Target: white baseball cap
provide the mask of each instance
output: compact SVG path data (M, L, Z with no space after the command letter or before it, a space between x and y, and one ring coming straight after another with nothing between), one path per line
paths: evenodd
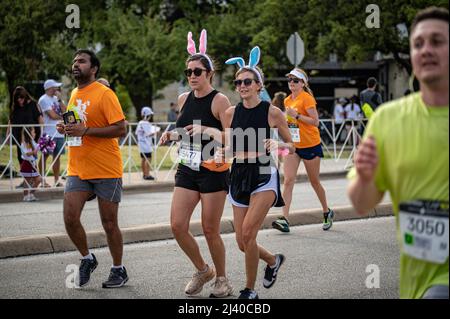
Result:
M44 86L44 90L46 90L50 88L57 87L61 87L62 85L62 83L56 82L56 81L52 79L49 79L45 81Z
M148 106L144 106L141 110L141 116L146 117L144 116L149 116L154 114L153 110L149 107Z

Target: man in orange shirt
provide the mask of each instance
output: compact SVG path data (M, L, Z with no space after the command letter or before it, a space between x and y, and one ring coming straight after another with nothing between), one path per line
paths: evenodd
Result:
M80 220L81 213L86 201L98 198L99 210L113 261L113 265L108 280L103 283L103 288L114 288L123 286L128 280L126 269L122 264L123 243L121 232L118 226L118 208L121 197L122 187L122 161L117 138L126 132L125 118L120 104L115 94L112 90L96 81L100 66L100 62L94 53L88 50L80 50L75 53L72 68L72 72L77 83L77 87L72 92L67 110L73 112L72 117L77 123L58 124L57 128L60 133L65 133L69 140L68 174L64 197L64 220L67 233L83 257L79 270L79 287L85 286L89 282L91 273L96 269L98 263L94 255L89 252L86 235Z

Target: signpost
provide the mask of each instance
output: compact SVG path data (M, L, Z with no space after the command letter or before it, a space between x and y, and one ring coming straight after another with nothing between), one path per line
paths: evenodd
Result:
M287 42L286 46L286 50L287 56L290 62L296 67L303 61L304 55L304 43L303 41L297 32L296 32L290 36Z

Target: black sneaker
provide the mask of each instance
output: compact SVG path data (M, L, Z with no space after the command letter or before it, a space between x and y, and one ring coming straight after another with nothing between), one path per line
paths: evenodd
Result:
M248 288L244 288L246 289L240 291L240 295L239 295L238 299L259 299L258 295L255 291Z
M290 232L288 220L283 216L284 217L280 217L272 223L272 226L273 228L286 233Z
M146 180L155 180L155 178L153 176L149 175L148 176L144 176L143 179Z
M277 254L275 255L276 259L276 266L272 269L268 264L265 269L265 273L263 281L263 286L266 288L271 288L274 284L276 280L278 272L285 259L285 256L281 254Z
M333 223L334 215L334 211L330 209L329 208L327 213L324 213L323 226L323 230L328 230L332 227Z
M79 268L79 287L83 287L83 286L87 285L90 279L91 273L95 270L98 265L97 259L96 258L94 254L92 254L93 258L92 260L90 259L82 259Z
M105 288L118 288L123 286L128 280L129 279L125 267L121 268L111 268L110 274L108 280L105 282L103 282L102 287Z

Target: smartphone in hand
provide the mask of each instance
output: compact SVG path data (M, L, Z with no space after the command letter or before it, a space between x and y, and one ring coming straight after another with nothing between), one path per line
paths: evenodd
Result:
M76 124L77 122L75 115L73 111L69 111L63 114L63 119L65 124Z

